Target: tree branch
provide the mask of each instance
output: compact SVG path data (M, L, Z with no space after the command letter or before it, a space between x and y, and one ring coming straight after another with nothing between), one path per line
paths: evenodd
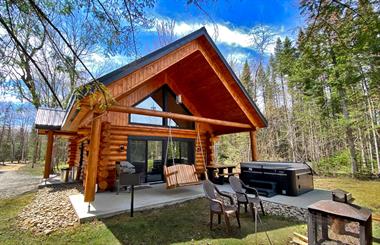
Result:
M55 92L51 86L48 80L36 62L30 55L25 48L18 39L8 26L2 16L0 14L0 22L4 27L7 32L15 43L30 60L36 68L42 77L46 84L47 84L55 99L58 103L61 108L63 109L63 107L60 101Z
M106 97L107 99L107 97L103 88L102 88L97 80L90 71L79 56L77 55L75 51L67 40L60 31L52 22L42 10L43 9L39 8L33 0L29 0L29 2L34 10L36 11L37 15L39 15L54 29L65 43L67 46L78 60L90 76L93 81L95 86L103 95L105 99L106 107L108 104Z

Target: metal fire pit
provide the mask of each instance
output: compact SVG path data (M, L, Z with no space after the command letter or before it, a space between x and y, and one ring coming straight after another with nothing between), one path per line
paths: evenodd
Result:
M313 204L308 207L309 214L308 229L308 240L309 244L357 244L366 245L372 244L372 219L370 210L359 206L347 203L330 200L323 200ZM347 196L342 199L347 201L349 196Z

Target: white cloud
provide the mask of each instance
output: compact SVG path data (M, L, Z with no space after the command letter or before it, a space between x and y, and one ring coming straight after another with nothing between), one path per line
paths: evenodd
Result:
M226 24L220 23L210 24L212 23L205 24L194 22L193 23L181 21L176 23L174 30L175 35L180 37L190 33L204 26L212 38L219 44L224 44L233 47L247 48L250 49L255 50L252 40L252 35L251 31L255 28L262 28L263 26L252 27L252 30L241 28L233 27ZM265 53L270 54L274 52L274 48L275 46L274 41L279 37L283 37L279 34L274 34L273 39L273 44L269 44L265 49ZM283 27L280 27L280 32L282 32ZM155 31L152 28L151 31Z
M14 95L9 93L6 91L3 90L5 89L0 89L0 101L3 102L20 103L22 102L18 97Z
M129 57L122 55L107 56L101 53L92 53L85 61L86 65L96 77L99 77L112 71L132 61L133 60Z
M250 48L252 44L251 42L251 38L248 31L241 30L237 28L231 28L226 25L220 23L203 25L200 23L196 23L178 22L175 26L174 33L179 36L182 36L202 27L204 25L208 32L218 43L223 43L227 45L233 46L237 46L245 48Z

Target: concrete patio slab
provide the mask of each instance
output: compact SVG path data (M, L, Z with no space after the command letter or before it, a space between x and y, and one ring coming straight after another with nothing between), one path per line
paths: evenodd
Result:
M162 207L167 205L171 205L202 197L204 196L202 185L196 185L167 190L165 184L154 184L156 185L144 186L135 189L134 211L139 211ZM130 212L130 203L131 193L123 191L118 195L114 192L97 193L95 197L95 201L90 204L90 212L88 212L88 203L85 203L83 194L77 194L69 197L71 203L81 223L96 218L103 218L112 216L123 213ZM294 197L281 195L277 195L270 198L264 197L260 197L265 201L302 208L306 208L313 203L322 200L327 200L331 199L331 192L329 191L316 189L314 190L299 196ZM222 185L216 185L220 190L229 193L233 193L233 192L229 184Z
M83 194L73 195L69 197L71 203L81 223L87 221L92 220L95 218L104 218L127 212L130 212L130 202L131 194L128 192L122 192L118 195L114 192L106 192L102 193L97 193L95 197L95 201L90 204L90 212L88 212L88 203L85 203ZM204 196L202 188L202 185L196 185L167 190L165 184L157 184L143 189L136 188L134 194L134 210L139 211L162 207L167 205L171 205L202 197Z

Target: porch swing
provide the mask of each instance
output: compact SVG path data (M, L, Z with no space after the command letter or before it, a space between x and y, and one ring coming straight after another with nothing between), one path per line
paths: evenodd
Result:
M195 164L176 164L175 162L174 155L172 158L172 166L167 166L168 159L169 143L171 146L172 154L175 150L175 146L173 142L171 123L172 118L169 118L169 131L167 144L163 169L164 174L166 182L166 189L173 189L179 187L187 186L196 185L201 183L199 179L195 168ZM200 146L204 167L206 167L199 131L199 126L197 132L197 142ZM207 179L207 174L205 170L206 176Z

